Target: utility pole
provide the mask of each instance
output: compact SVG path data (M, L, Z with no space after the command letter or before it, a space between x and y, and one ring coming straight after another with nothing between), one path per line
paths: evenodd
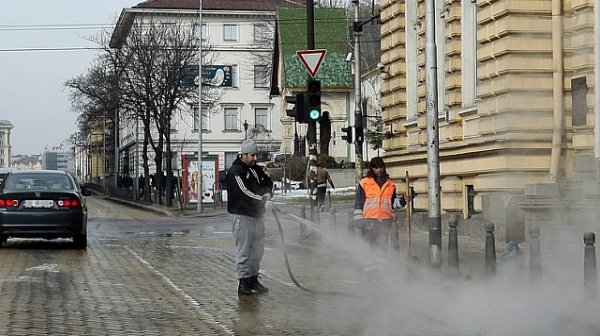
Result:
M361 78L360 55L360 44L359 40L360 30L362 30L362 26L359 22L359 13L360 5L359 0L352 0L355 6L354 23L353 29L354 31L354 46L353 50L355 83L355 111L354 115L355 131L355 150L356 154L355 165L355 171L356 185L358 185L363 176L362 177L363 143L363 136L359 138L359 134L363 134L363 120L361 108Z
M430 266L437 267L441 267L442 260L441 256L442 252L440 189L439 139L438 115L437 66L437 55L435 25L435 0L426 0L425 5L426 41L425 49L426 55L426 104L427 126L427 158L428 180L428 202L429 226Z

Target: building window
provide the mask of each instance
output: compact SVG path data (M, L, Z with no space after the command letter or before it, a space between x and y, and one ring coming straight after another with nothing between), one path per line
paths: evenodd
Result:
M263 88L268 87L268 67L265 65L255 65L254 68L254 87L257 88Z
M203 41L204 41L208 39L208 31L207 24L202 24L202 29L201 33L202 35L201 37ZM199 37L198 32L198 24L194 24L193 27L193 32L195 37L197 38Z
M256 108L255 111L255 128L258 128L259 125L266 129L269 129L268 120L268 109L266 108Z
M224 24L223 27L223 37L224 41L237 41L237 25L235 24Z
M224 165L225 169L229 169L230 168L237 157L237 153L235 152L225 152L225 160Z
M175 32L176 27L175 23L162 23L162 29L166 34L167 37L173 37L176 35Z
M224 109L225 121L225 130L229 131L234 130L238 130L238 121L237 123L238 117L237 118L238 113L238 109L236 108L226 108Z
M205 108L203 108L202 115L202 130L206 132L210 130L210 119L207 112ZM197 104L193 109L195 112L193 117L193 129L194 131L198 131L198 126L197 111L198 109Z
M179 118L177 114L175 113L171 116L170 123L170 130L173 132L177 132L179 124Z
M254 27L254 41L256 42L267 41L268 39L268 30L266 25L264 24L255 24Z
M238 88L239 86L239 81L238 66L236 65L232 65L231 67L231 71L232 87Z

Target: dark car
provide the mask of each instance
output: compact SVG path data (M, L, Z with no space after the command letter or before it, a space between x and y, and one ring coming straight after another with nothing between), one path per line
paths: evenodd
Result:
M221 190L227 190L226 176L228 172L228 169L224 170L220 170L219 173L219 179Z
M7 174L0 187L0 246L10 237L23 238L42 238L46 239L67 238L72 238L75 246L82 249L87 248L87 209L85 197L91 194L89 190L81 188L71 174L62 171L44 170L36 171L15 171Z

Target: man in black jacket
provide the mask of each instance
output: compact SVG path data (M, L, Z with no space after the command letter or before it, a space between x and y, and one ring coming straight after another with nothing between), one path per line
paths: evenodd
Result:
M239 281L238 294L251 295L253 290L263 293L268 292L268 288L264 287L258 280L260 265L264 252L264 240L265 236L264 213L272 207L271 199L273 187L272 179L266 175L261 167L256 164L258 155L258 147L251 138L243 142L240 153L229 170L226 177L228 196L228 211L232 220L236 249L236 274Z

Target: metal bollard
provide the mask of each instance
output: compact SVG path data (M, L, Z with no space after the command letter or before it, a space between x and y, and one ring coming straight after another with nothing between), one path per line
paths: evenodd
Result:
M584 233L583 237L585 245L584 256L584 285L585 301L597 301L598 299L597 267L596 264L595 249L594 245L595 241L595 234L591 232L586 232L588 233Z
M535 286L539 285L542 280L541 252L541 248L539 236L540 236L540 227L530 228L530 285Z
M349 210L348 213L348 224L347 228L348 234L353 235L354 233L354 210Z
M307 234L306 224L300 223L300 240L302 241L306 238ZM302 205L300 209L300 217L304 219L306 219L306 206Z
M496 271L496 253L495 246L494 227L494 223L485 224L486 237L485 246L485 274L486 278L490 277L494 275Z
M330 228L331 230L335 230L336 226L336 210L334 207L330 207Z
M459 261L458 244L457 221L456 217L452 216L449 220L449 231L448 254L448 266L451 271L455 272L459 272Z

